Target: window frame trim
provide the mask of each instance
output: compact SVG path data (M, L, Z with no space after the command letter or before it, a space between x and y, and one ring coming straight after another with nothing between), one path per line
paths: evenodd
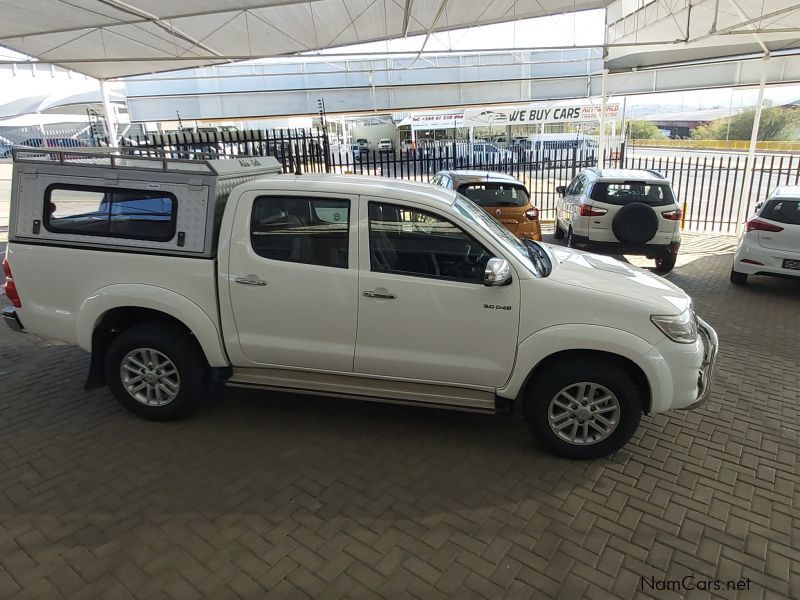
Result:
M164 243L172 241L177 233L178 203L177 196L173 192L138 189L136 188L107 186L87 184L61 183L52 183L45 188L42 221L47 232L64 235L76 235L103 238L124 239ZM159 194L170 199L172 203L169 237L143 236L135 236L110 232L101 234L90 232L76 232L54 227L50 220L51 215L49 208L52 203L52 190L66 190L100 192L106 193L123 192L137 192L155 194ZM111 210L114 204L113 195L109 208L109 218L107 222L111 223Z

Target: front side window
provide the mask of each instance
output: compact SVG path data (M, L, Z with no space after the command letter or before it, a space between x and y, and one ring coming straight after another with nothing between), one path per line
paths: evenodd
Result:
M482 283L487 262L493 254L458 227L445 219L427 212L397 205L369 202L369 231L371 270L377 272L463 281L473 283Z
M46 191L44 224L51 232L157 241L168 241L175 235L177 204L174 194L163 192L75 185L54 185Z
M350 201L338 199L282 196L261 196L254 201L251 222L251 242L253 249L258 255L268 259L340 268L348 268Z
M760 216L766 219L787 224L800 225L800 200L792 199L794 200L771 200L767 202L760 214Z
M502 182L475 182L461 185L457 191L462 194L480 206L484 207L491 206L522 207L530 204L530 202L528 194L524 187L510 183Z
M597 182L593 187L591 196L593 200L609 204L622 205L636 202L643 203L653 206L666 206L675 202L670 186L666 184L656 184L632 181L610 183L604 182Z

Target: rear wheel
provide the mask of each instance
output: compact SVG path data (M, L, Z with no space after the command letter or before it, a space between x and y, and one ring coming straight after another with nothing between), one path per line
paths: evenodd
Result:
M600 358L570 359L555 365L535 378L529 386L524 403L524 411L529 428L540 443L559 456L575 459L592 459L606 456L620 449L631 439L639 425L642 409L640 394L628 373L614 362Z
M106 355L105 368L108 385L116 398L127 410L146 419L162 421L172 420L189 414L196 409L204 395L209 377L209 368L202 352L192 338L177 327L162 324L150 323L134 327L123 332L113 340Z
M730 281L734 284L740 285L746 283L749 274L737 272L732 269L730 275Z
M671 271L675 267L677 255L672 253L667 252L660 256L655 259L655 263L656 271L662 273L666 273Z
M564 238L564 231L561 229L560 224L557 218L556 217L555 224L554 235L554 239L559 239L559 240Z

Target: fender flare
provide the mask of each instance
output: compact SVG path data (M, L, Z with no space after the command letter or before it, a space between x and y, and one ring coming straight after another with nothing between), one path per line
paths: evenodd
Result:
M78 345L91 353L93 333L103 315L113 309L126 307L151 309L167 314L184 324L194 335L202 349L208 362L211 367L228 367L229 363L220 336L219 330L207 313L189 299L168 289L146 284L114 284L100 288L91 294L81 305L78 312L76 335Z
M587 324L563 324L542 329L524 339L518 346L514 372L504 388L497 391L497 395L509 399L516 399L524 389L530 375L542 361L559 352L568 351L598 351L618 355L636 364L643 371L650 387L652 407L660 407L664 398L672 399L673 385L668 364L654 348L653 344L631 333L611 327Z

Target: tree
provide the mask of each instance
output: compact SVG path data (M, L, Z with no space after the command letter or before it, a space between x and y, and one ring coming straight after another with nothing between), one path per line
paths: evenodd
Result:
M656 125L650 122L641 120L633 120L628 123L629 139L656 139L665 138L664 134L660 131Z
M720 140L750 140L755 116L755 109L740 113L730 118L720 119L698 127L692 130L691 137L695 139ZM762 110L758 136L758 140L780 140L795 139L797 135L797 130L800 125L800 113L793 109L778 107L770 107Z

